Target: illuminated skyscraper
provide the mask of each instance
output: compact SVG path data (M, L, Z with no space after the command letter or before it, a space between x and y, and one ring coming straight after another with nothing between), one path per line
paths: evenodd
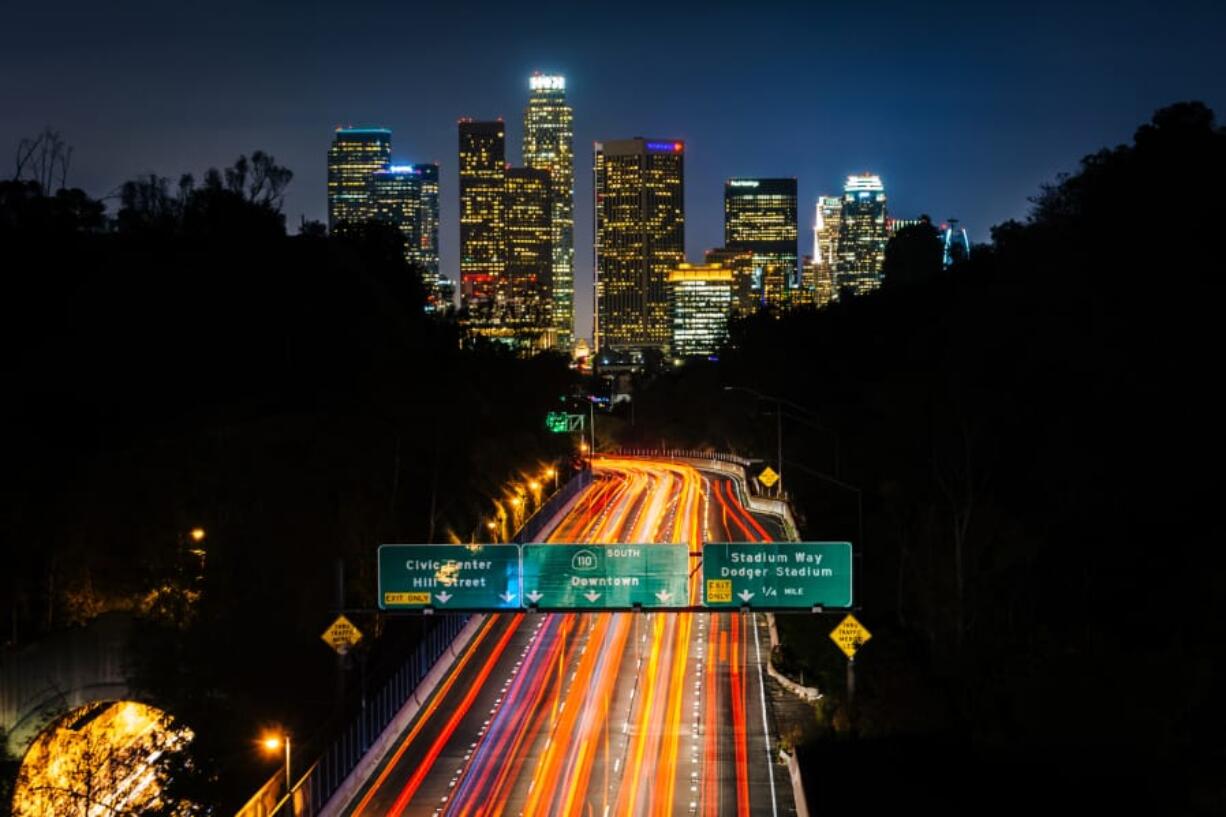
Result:
M853 175L848 177L844 190L835 274L835 285L840 292L847 289L857 294L867 293L880 286L887 234L886 225L886 195L880 177L873 175Z
M413 165L420 175L419 243L415 251L416 259L433 279L437 280L440 274L439 265L439 165L431 163Z
M798 255L797 180L784 178L765 179L733 178L726 181L724 195L725 248L752 250L754 257L754 273L762 305L781 308L787 305L789 291L796 279Z
M549 172L552 198L552 270L551 274L553 320L557 330L557 346L567 350L572 343L574 320L574 256L573 219L574 201L573 111L565 102L565 77L534 74L529 81L531 95L524 113L523 162L525 166Z
M814 260L833 269L837 262L838 242L842 218L842 199L837 196L820 196L817 200L814 231Z
M631 139L594 143L595 266L595 340L597 352L623 350L665 349L671 341L667 284L667 274L684 261L684 236L683 143L676 140Z
M504 277L506 258L504 212L505 168L505 129L502 121L477 122L465 119L459 122L460 266L461 303L466 328L478 333L501 324L501 311L505 305Z
M411 165L393 165L381 170L374 171L371 181L372 200L376 218L397 227L403 236L406 261L418 263L418 253L421 243L421 172ZM427 280L423 273L423 281Z
M450 305L450 299L439 287L448 282L440 281L438 246L438 166L433 164L393 165L372 174L371 188L376 217L397 227L405 238L405 259L419 269L424 291L427 297L427 311L437 311Z
M551 348L557 335L552 309L553 305L552 271L554 257L552 253L552 207L549 171L529 168L508 168L505 177L505 226L507 253L505 273L506 305L504 311L504 321L511 333L508 341L520 351L529 352Z
M835 196L820 196L816 202L813 232L813 255L809 266L801 273L804 284L813 290L813 303L820 309L838 298L835 286L835 269L838 259L838 243L842 220L842 198Z
M713 355L718 351L727 338L728 322L732 307L734 281L732 271L724 268L719 263L698 265L682 263L667 276L671 327L671 354L676 358Z
M704 262L709 265L718 264L731 272L733 280L732 299L732 311L734 315L747 315L755 313L761 304L761 289L755 274L754 254L752 250L720 247L707 250L704 254Z
M334 231L346 224L358 224L376 217L376 210L373 200L372 179L375 172L386 168L390 162L391 148L391 131L383 128L337 128L328 153L328 208L329 230Z

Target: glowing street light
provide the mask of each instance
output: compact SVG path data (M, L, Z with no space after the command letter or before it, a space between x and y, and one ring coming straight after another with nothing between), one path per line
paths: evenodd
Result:
M269 733L260 742L262 747L266 752L273 753L278 752L284 745L284 754L286 791L287 797L292 788L291 765L291 740L288 734L280 735Z
M206 531L200 527L196 527L191 530L189 535L193 542L198 543L202 542L206 537Z

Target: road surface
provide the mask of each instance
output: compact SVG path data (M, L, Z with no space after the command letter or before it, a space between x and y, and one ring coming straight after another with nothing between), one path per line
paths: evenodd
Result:
M486 616L475 636L427 703L344 812L352 817L392 815L580 815L584 817L702 815L786 815L795 813L785 770L769 761L774 731L763 686L768 644L764 615L737 613L500 613ZM702 541L762 541L782 536L778 521L754 516L743 507L737 483L724 475L673 462L624 458L598 458L594 463L596 479L547 538L549 542L634 543L682 542L691 543L691 605L700 603L699 555Z

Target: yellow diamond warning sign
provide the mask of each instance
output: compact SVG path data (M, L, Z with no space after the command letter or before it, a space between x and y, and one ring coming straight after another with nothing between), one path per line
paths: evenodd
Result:
M848 614L836 628L830 633L830 637L843 652L850 658L854 658L855 654L859 648L872 637L870 632L852 615Z
M355 645L360 641L363 635L344 615L339 615L320 637L339 654L344 655Z
M759 472L758 479L765 487L769 488L773 486L780 478L777 472L768 466L760 473Z

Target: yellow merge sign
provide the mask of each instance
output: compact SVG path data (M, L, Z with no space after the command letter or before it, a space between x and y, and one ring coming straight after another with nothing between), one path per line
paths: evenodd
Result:
M849 659L853 659L858 649L873 636L853 615L848 614L836 628L830 633L830 637Z
M344 615L339 615L335 620L320 637L340 655L344 655L355 645L360 641L363 635Z
M768 488L772 487L779 479L778 473L768 466L758 475L758 480L765 486Z

